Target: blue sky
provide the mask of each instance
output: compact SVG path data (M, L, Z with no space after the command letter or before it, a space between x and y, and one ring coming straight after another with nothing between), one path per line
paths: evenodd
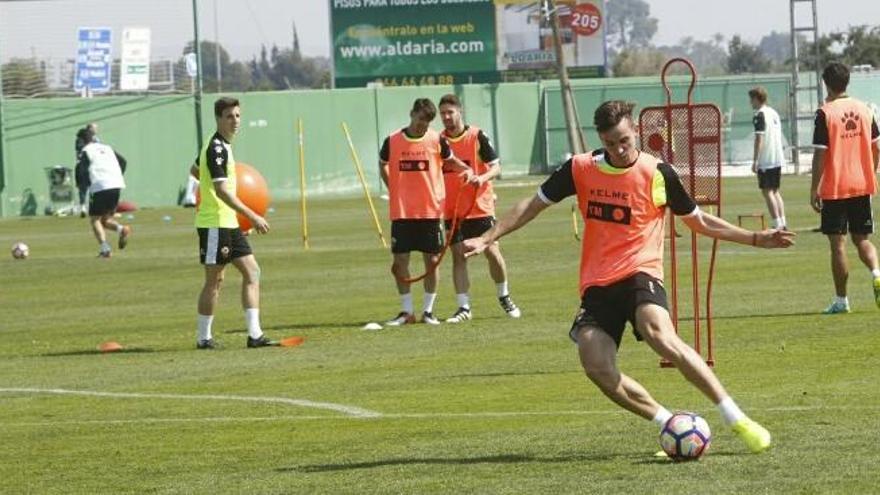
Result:
M11 56L31 56L61 58L73 57L76 26L110 26L119 34L123 26L146 26L152 28L154 55L166 57L177 56L192 32L191 0L46 0L16 1L0 0L0 52L4 61ZM204 39L219 39L235 59L248 59L264 44L289 45L291 38L291 22L296 22L302 49L308 55L329 55L329 2L324 0L199 0L201 34ZM686 35L706 40L719 31L728 38L739 32L746 40L757 42L761 36L773 30L789 31L789 0L650 0L652 15L659 19L659 30L654 40L658 44L673 44ZM819 24L823 32L842 29L868 21L880 25L880 11L875 0L818 0ZM219 35L215 35L214 22L215 6L217 13ZM808 12L808 3L803 3L803 13Z

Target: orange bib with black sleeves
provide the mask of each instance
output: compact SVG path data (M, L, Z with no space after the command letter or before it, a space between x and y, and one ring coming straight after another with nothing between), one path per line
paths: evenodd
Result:
M663 278L663 254L665 206L656 207L653 195L654 178L660 160L642 152L635 164L625 169L617 169L608 165L601 165L594 156L587 154L576 155L572 161L572 174L577 194L577 201L585 223L582 246L580 273L580 289L582 293L592 286L606 286L641 272L660 280Z
M439 133L429 128L425 135L419 138L409 138L401 129L389 136L389 154L388 169L390 220L411 219L441 219L443 215L444 190L440 140Z
M446 205L444 209L444 216L447 220L451 220L455 217L471 219L495 216L495 201L492 181L487 182L477 189L472 186L465 186L464 181L459 172L454 170L444 170L444 179L446 191ZM480 129L474 126L469 126L459 137L452 137L444 131L444 135L447 140L454 155L470 167L476 175L480 175L488 171L490 167L480 159L479 148L479 138ZM459 198L460 192L464 186L464 192ZM458 203L456 208L456 198Z

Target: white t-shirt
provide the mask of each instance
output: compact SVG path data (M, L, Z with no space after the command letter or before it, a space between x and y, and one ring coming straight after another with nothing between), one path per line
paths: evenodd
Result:
M757 167L762 170L777 168L783 166L785 161L781 120L777 112L767 105L763 105L755 113L753 120L754 127L756 135L763 135L763 140L762 145L758 152L757 159Z
M114 151L110 146L101 143L93 142L83 148L82 152L87 156L89 165L88 168L90 180L90 184L89 192L93 193L109 189L125 189L125 184L121 168Z

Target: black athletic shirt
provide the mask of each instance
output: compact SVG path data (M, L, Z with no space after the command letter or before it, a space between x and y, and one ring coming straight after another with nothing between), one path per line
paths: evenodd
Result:
M390 136L385 138L379 154L381 162L388 162L390 158ZM452 157L452 153L447 140L444 136L440 135L441 158L445 160ZM402 131L406 136L412 139L417 139L422 136L412 136L407 132L407 128L403 128Z
M657 173L662 174L666 190L667 204L675 215L690 215L696 208L696 204L686 191L678 175L670 164L661 161L657 168ZM539 194L543 200L553 203L557 203L568 197L576 194L576 190L572 170L572 160L570 159L554 171L551 175L540 187ZM604 150L593 151L594 156L604 155Z
M228 151L229 141L228 143L218 131L211 138L210 143L206 151L206 164L211 177L212 181L223 180L228 179L228 167L229 155Z

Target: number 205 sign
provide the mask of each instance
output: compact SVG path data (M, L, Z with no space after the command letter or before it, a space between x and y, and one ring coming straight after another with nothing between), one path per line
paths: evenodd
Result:
M593 3L582 3L574 6L571 13L571 22L570 27L577 35L584 36L590 36L597 32L602 27L602 15L599 9Z

